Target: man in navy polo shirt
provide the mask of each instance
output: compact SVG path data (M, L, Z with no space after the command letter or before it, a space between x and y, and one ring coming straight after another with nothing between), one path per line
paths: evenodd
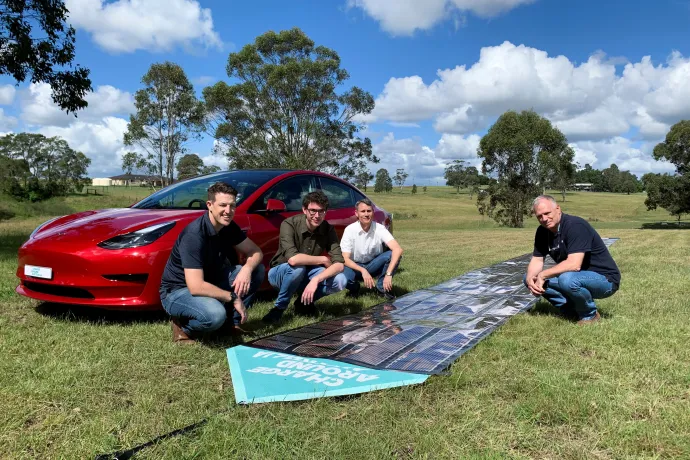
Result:
M246 321L246 308L250 307L255 293L263 282L265 271L262 262L263 254L257 245L249 239L233 220L236 206L237 191L231 186L222 182L217 182L208 189L207 212L193 221L180 233L171 253L162 276L160 291L161 301L165 310L172 316L173 342L191 343L197 335L219 329L227 319L227 305L231 304L234 311L232 333L244 333L239 325ZM236 250L246 256L246 265L239 265Z
M535 235L533 255L524 282L534 296L542 296L565 313L576 313L579 319L578 324L589 324L601 320L594 300L609 297L619 289L621 274L602 239L587 221L579 217L563 213L554 198L548 195L541 195L534 200L533 207L534 213L540 224ZM547 254L553 258L557 265L544 270L544 259Z

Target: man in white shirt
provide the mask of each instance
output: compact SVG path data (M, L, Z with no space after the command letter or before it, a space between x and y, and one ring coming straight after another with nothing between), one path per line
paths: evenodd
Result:
M389 300L394 298L391 292L393 284L392 279L402 256L403 250L387 229L374 221L373 204L369 199L362 199L355 204L355 211L358 221L347 226L343 234L340 244L345 263L344 274L348 281L346 287L352 295L357 295L360 287L359 281L363 281L365 286L370 289L375 287L379 293ZM375 282L374 277L379 277Z

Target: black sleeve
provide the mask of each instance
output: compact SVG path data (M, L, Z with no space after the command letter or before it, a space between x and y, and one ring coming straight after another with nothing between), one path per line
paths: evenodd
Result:
M539 227L535 233L534 247L532 255L535 257L545 257L548 253L548 240L547 236L543 231L543 227Z
M183 237L180 242L179 248L181 265L183 269L203 269L203 263L202 256L204 249L204 241L199 234L187 233Z
M229 242L233 247L243 242L247 238L245 233L241 229L233 220L228 227L229 231Z
M578 253L584 253L591 252L592 234L592 230L586 225L582 223L576 223L570 226L569 226L567 234L565 234L563 239L567 249L567 254Z

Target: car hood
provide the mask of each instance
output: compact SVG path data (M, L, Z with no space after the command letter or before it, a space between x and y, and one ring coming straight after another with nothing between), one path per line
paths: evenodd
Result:
M184 221L185 225L192 220L201 215L204 211L200 210L161 210L118 208L84 212L62 217L46 224L34 234L29 242L44 240L57 241L65 243L82 242L99 242L117 235L128 233L157 224L172 221Z

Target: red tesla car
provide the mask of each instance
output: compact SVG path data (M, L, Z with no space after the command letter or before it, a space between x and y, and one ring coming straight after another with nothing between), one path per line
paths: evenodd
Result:
M208 186L218 181L226 182L238 190L238 204L234 220L263 251L266 269L278 246L280 224L284 219L301 211L301 200L304 194L319 189L327 195L330 203L326 219L335 226L340 237L346 225L355 221L354 203L366 196L350 184L334 176L313 171L263 170L240 170L215 173L186 180L164 188L128 208L93 210L55 218L37 227L19 250L17 276L21 279L16 293L44 301L93 306L112 309L134 309L141 310L161 308L158 290L163 270L177 236L185 226L204 212ZM375 207L375 220L392 230L392 216L381 208Z

